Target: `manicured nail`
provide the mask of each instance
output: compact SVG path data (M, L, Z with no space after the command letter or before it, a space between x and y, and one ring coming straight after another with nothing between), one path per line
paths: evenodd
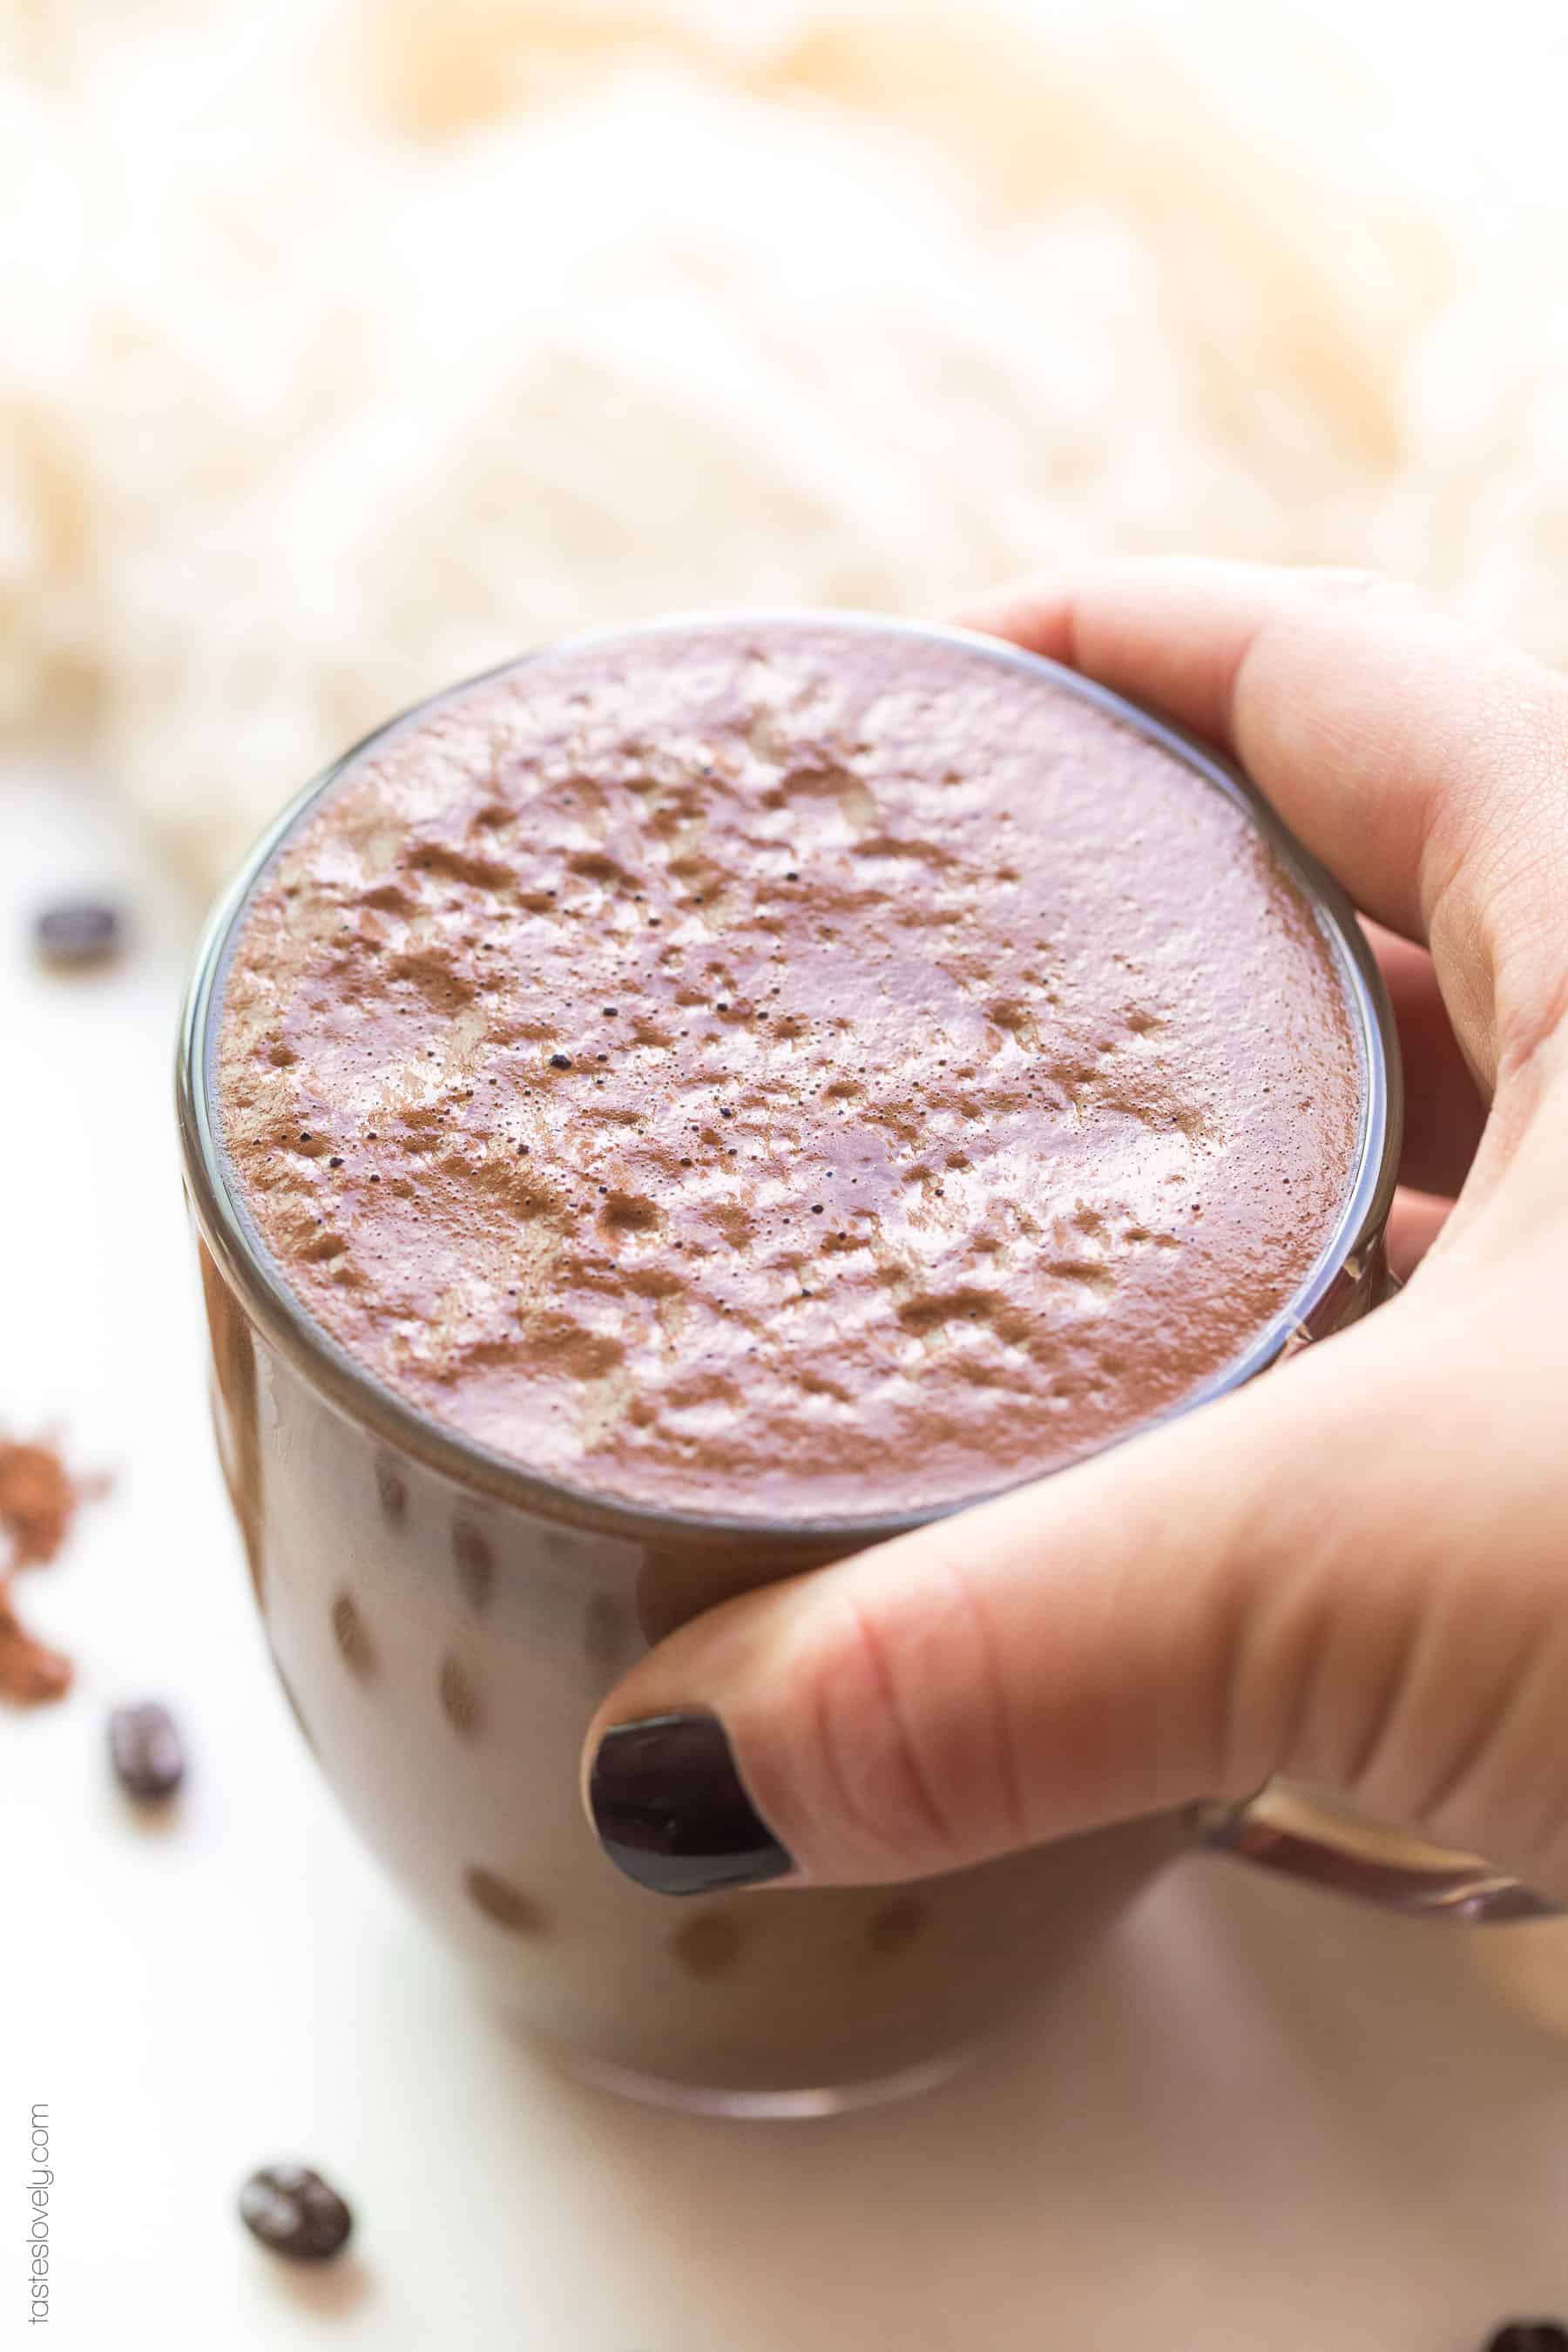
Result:
M683 1895L758 1884L782 1876L794 1867L791 1857L759 1817L742 1785L722 1724L710 1712L691 1712L652 1717L616 1727L604 1736L593 1763L588 1791L595 1825L608 1857L630 1878L662 1894Z

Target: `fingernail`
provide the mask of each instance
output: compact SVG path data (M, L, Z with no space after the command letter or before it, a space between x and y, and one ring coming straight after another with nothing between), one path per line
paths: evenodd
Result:
M710 1712L688 1712L654 1717L615 1727L603 1737L593 1763L588 1797L596 1831L607 1855L629 1878L661 1894L682 1895L759 1884L786 1874L794 1866L790 1856L758 1815L742 1788L723 1727Z

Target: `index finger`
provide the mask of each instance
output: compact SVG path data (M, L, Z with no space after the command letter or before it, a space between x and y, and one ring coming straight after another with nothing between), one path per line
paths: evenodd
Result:
M1517 949L1545 933L1540 901L1543 873L1563 859L1551 803L1568 764L1568 688L1542 664L1447 615L1412 591L1358 573L1319 572L1200 559L1133 559L1085 566L990 600L962 615L971 625L1056 658L1148 705L1233 754L1297 835L1369 915L1438 952L1450 1013L1473 1062L1490 1078L1495 1049L1493 984L1506 961L1521 993L1554 994L1552 974L1531 971Z

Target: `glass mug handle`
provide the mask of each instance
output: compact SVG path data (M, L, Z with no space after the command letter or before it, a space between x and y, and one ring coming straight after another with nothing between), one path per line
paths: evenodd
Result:
M1562 1907L1479 1858L1441 1850L1371 1822L1335 1801L1281 1782L1271 1782L1256 1796L1238 1804L1210 1802L1196 1807L1192 1824L1199 1848L1233 1856L1299 1881L1339 1892L1405 1914L1479 1924L1497 1924L1562 1916Z

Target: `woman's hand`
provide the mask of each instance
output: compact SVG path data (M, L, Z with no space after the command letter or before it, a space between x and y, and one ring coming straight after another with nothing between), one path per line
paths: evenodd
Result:
M1100 566L1028 589L965 617L1151 704L1229 751L1376 925L1406 1055L1409 1121L1390 1250L1412 1285L1395 1303L1219 1402L1050 1478L846 1561L726 1603L666 1640L612 1692L589 1735L590 1797L607 1843L628 1775L647 1802L692 1831L694 1885L796 1874L817 1884L911 1878L1200 1797L1243 1797L1277 1772L1334 1789L1373 1814L1490 1858L1568 1897L1568 682L1391 585L1353 575L1163 561ZM700 1718L670 1739L626 1727L675 1714Z

